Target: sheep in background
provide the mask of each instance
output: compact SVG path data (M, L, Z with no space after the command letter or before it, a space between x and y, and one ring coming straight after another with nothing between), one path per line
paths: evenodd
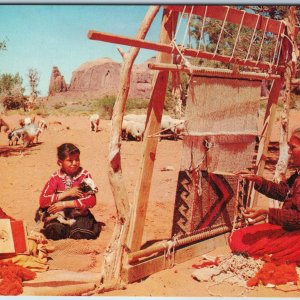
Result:
M176 140L177 140L179 135L183 134L186 130L185 124L185 120L175 119L167 115L162 117L161 128L161 138L163 138L163 135L166 135L166 137L170 138L170 137L175 139Z
M89 119L90 121L91 131L93 131L97 132L98 131L99 121L100 123L100 118L98 114L95 114L91 115Z
M18 140L23 136L24 128L23 126L23 128L15 129L8 133L9 146L12 146L14 143L14 141L16 146L18 144Z
M30 125L26 125L22 128L24 129L22 136L23 143L24 147L29 147L32 143L33 145L33 143L35 139L37 144L38 142L38 137L42 130L41 128L34 124L28 124Z
M42 129L43 130L47 129L47 124L45 120L41 119L38 121L38 127Z
M5 133L9 130L9 126L1 117L0 119L0 131L1 133L1 128L4 127L4 131Z
M35 117L26 117L19 120L19 124L22 128L23 127L27 125L33 124L35 121Z
M124 118L125 121L132 121L145 124L146 120L147 115L146 117L146 115L142 115L128 114L130 115L125 115Z
M128 121L124 120L122 126L122 137L126 140L130 139L131 138L135 140L139 141L143 140L144 129L145 125L142 123L132 121Z

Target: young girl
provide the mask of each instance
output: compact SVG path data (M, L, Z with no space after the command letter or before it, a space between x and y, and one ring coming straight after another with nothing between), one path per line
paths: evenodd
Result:
M74 145L66 142L57 148L58 164L61 168L53 174L45 186L39 198L40 207L44 212L42 220L44 221L44 227L42 231L46 238L55 240L68 238L79 239L96 239L99 235L101 229L89 209L95 206L96 202L96 198L95 193L98 191L96 187L87 191L83 185L85 181L93 182L90 173L80 166L80 150Z

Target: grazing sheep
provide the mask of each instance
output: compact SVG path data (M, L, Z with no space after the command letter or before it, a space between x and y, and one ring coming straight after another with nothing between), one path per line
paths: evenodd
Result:
M169 116L165 115L167 116L163 116L161 124L161 130L162 130L161 134L162 136L165 135L169 138L171 138L177 140L179 135L180 135L185 132L186 128L185 127L185 121L183 120L178 119L174 119Z
M28 124L30 125L26 125L22 128L24 129L22 137L24 147L29 147L33 142L35 138L36 142L37 144L38 142L38 137L39 135L42 131L43 130L36 125L34 124Z
M131 139L129 138L136 140L136 141L140 141L143 140L144 128L144 124L142 123L132 121L128 121L124 120L122 126L122 137L126 140Z
M5 133L9 130L9 126L1 117L0 119L0 131L1 133L1 128L4 127L4 131Z
M18 128L20 129L15 129L8 133L9 146L12 146L14 143L14 141L16 146L18 144L18 140L23 136L24 128Z
M19 120L19 124L22 128L23 127L27 125L33 124L35 120L35 117L26 117Z
M145 124L146 120L146 115L142 115L128 114L130 115L125 115L124 118L124 120L128 121L132 121Z
M89 119L90 121L91 131L93 131L97 132L98 131L99 121L100 123L100 118L98 114L95 114L91 115Z
M38 127L42 129L43 130L47 129L47 124L45 120L41 119L38 121Z

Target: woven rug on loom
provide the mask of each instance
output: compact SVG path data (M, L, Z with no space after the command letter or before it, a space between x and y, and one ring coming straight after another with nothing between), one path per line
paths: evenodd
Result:
M255 153L257 130L258 107L261 87L261 81L240 80L225 78L216 78L201 76L195 76L191 79L185 116L187 130L187 134L183 139L183 146L180 171L178 177L173 223L172 235L182 236L188 234L194 234L196 230L222 225L230 226L233 222L236 196L238 184L238 178L233 173L253 167L253 160ZM246 185L243 190L246 192Z
M278 263L295 263L300 266L300 230L288 231L284 230L281 226L266 223L247 227L233 232L229 239L229 244L233 253L249 255L254 258L261 258L265 255L271 256L271 261Z

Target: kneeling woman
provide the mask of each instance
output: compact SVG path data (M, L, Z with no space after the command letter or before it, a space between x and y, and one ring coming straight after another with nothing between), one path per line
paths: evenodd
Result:
M44 227L42 231L46 238L56 240L68 238L77 239L95 239L99 236L100 228L98 223L92 214L89 209L95 206L96 202L96 198L95 194L97 190L92 180L90 173L80 166L80 150L74 145L66 142L57 148L58 164L61 168L53 174L45 186L40 196L39 202L42 213L42 219L44 222ZM88 187L86 182L90 184Z

